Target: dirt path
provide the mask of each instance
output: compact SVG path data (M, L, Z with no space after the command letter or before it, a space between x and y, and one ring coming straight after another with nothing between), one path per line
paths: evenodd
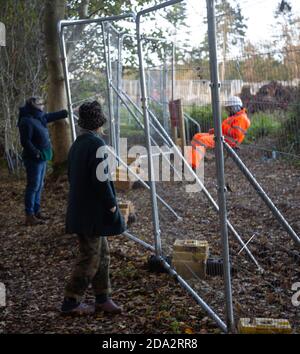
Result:
M47 184L43 199L52 222L33 228L23 226L23 198L24 180L15 180L2 175L0 189L1 200L0 213L0 280L7 286L7 308L0 308L0 331L10 333L158 333L220 332L215 325L186 293L167 274L151 274L145 265L149 253L124 237L109 238L112 256L111 269L115 300L124 307L124 314L112 317L99 314L85 318L70 319L62 318L58 312L65 282L77 253L76 238L63 233L67 191L67 185L64 181L53 185ZM233 293L236 317L281 317L290 319L295 332L300 332L299 308L294 307L291 302L293 283L300 281L300 254L287 234L282 230L230 160L226 164L227 181L232 191L228 193L229 218L245 240L256 234L250 244L250 249L266 271L262 276L242 253L237 255L240 248L231 236L232 258L236 271L233 277ZM176 221L164 208L160 206L162 242L165 253L171 255L173 242L177 238L208 239L212 255L221 254L218 230L218 221L215 213L199 193L187 194L183 183L164 183L157 186L158 191L184 218L183 222ZM262 160L261 156L242 152L240 154L299 234L300 232L299 208L300 202L300 169L281 160ZM132 227L131 232L152 243L152 227L149 217L151 211L149 193L143 189L131 190L126 196L119 192L119 197L131 199L137 208L138 222ZM224 303L222 278L215 277L204 280L193 279L189 281L204 299L222 315ZM216 197L214 160L205 164L205 185ZM87 300L93 301L92 293L88 293Z

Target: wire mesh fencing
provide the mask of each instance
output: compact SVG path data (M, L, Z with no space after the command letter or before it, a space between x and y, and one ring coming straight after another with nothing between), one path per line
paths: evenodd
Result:
M287 53L282 51L246 53L242 56L228 58L223 69L223 63L219 64L220 71L223 70L224 79L221 83L220 94L222 105L230 96L237 96L241 98L251 120L251 125L244 143L245 147L259 149L270 155L299 159L300 147L299 135L300 89L299 71L300 65L300 50L296 49ZM206 61L202 65L189 66L176 63L174 96L182 100L185 114L196 120L200 126L201 132L206 132L213 127L213 121L211 107L211 97L209 75ZM146 73L148 92L154 108L160 117L169 115L166 108L168 102L171 98L171 67L162 65L148 68ZM139 81L125 78L124 87L129 96L134 97L138 102L139 90ZM195 132L195 125L189 129L191 137Z

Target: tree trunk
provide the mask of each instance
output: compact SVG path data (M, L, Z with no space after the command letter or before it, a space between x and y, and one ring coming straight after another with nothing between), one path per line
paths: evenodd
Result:
M59 37L57 31L57 25L60 20L64 18L66 5L66 0L46 0L45 5L45 17L44 22L45 40L45 44L47 59L48 78L47 91L47 107L49 112L57 111L62 109L66 109L67 105L66 95L65 91L63 71L59 46ZM60 167L64 165L67 159L68 152L72 142L70 126L68 119L63 119L51 124L50 129L54 154L53 164L54 170L60 170Z

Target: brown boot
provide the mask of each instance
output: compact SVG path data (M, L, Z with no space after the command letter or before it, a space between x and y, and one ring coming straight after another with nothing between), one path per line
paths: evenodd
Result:
M95 311L95 307L92 305L87 304L83 303L79 303L74 306L76 307L73 307L65 306L65 303L64 303L61 309L61 314L65 316L84 316L93 314Z
M26 215L25 221L25 225L28 226L34 226L42 224L42 221L35 217L35 215Z
M109 299L103 303L98 303L96 302L95 306L95 310L98 311L102 311L108 313L115 314L119 314L122 312L122 308L115 304L113 300L111 299Z

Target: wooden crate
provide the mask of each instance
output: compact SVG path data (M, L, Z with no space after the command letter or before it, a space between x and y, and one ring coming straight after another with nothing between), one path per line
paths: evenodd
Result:
M192 240L188 239L189 240L176 240L173 247L173 251L172 264L180 276L181 275L184 279L189 279L195 277L205 278L206 274L206 264L209 254L209 245L207 241Z
M135 179L133 179L133 175L123 166L120 166L116 168L115 177L114 183L117 190L121 191L125 191L131 189L135 181ZM139 175L141 171L139 166L138 165L136 166L130 166L131 170ZM136 160L132 158L128 158L128 162L127 160L128 165L130 165Z
M173 257L180 258L183 260L196 261L200 260L204 260L206 261L209 255L209 245L207 241L205 239L204 241L198 240L190 240L192 239L181 240L177 239L174 244L173 249Z
M260 318L256 318L252 319L248 318L240 318L238 325L238 329L239 333L244 334L288 334L292 333L292 328L288 320L284 319Z
M196 261L198 262L192 261L183 260L172 259L172 264L177 272L180 276L187 280L193 278L200 277L198 278L204 279L206 276L206 262L204 261Z
M129 215L134 214L135 210L133 203L130 201L122 201L118 203L120 211L124 217L125 223L129 223L128 222Z
M119 205L120 212L121 212L124 218L126 224L128 222L129 212L129 207L128 203L124 202L120 202Z

